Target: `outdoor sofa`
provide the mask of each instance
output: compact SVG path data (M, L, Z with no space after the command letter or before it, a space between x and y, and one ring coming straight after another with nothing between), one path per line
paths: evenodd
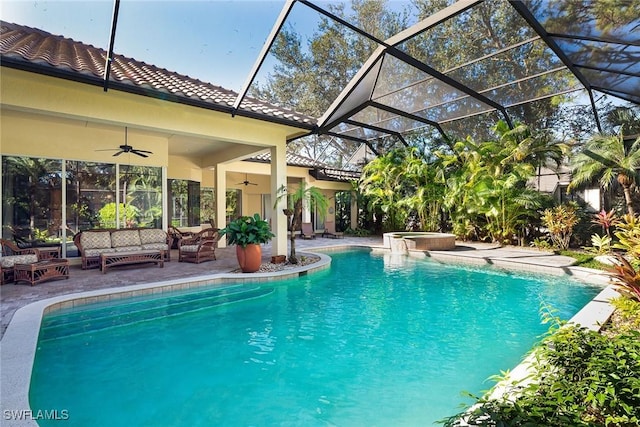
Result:
M161 251L164 261L170 262L170 249L174 240L168 233L161 229L145 228L128 228L126 229L98 229L81 231L74 236L74 242L80 253L82 261L82 269L96 268L101 267L101 254L107 254L119 252L133 253L147 251Z

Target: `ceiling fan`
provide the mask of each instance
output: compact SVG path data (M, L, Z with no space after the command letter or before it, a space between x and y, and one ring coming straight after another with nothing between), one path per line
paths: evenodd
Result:
M244 181L237 184L237 185L241 185L242 184L246 186L251 185L258 185L257 183L253 183L248 180L248 174L245 174L245 179Z
M132 153L142 157L148 157L148 154L153 154L151 151L135 149L132 146L128 145L128 129L129 128L125 127L125 141L124 145L120 145L118 149L113 149L95 150L98 151L118 151L112 155L114 156L118 156L124 153Z

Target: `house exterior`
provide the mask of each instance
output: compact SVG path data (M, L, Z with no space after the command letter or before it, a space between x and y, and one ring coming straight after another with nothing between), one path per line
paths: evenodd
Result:
M248 97L237 108L233 107L237 94L229 90L126 57L115 55L108 81L104 80L106 51L33 28L1 22L0 51L1 56L0 151L2 158L2 218L4 239L22 233L24 238L35 241L53 237L61 239L65 255L73 255L69 242L72 234L83 229L98 227L152 226L166 228L170 225L199 228L200 224L214 221L217 227L224 227L229 216L259 213L269 219L276 237L272 246L273 255L285 255L287 250L287 229L284 199L278 201L279 189L304 181L321 189L331 198L338 192L351 190L349 179L316 178L311 174L322 165L288 164L287 141L311 131L315 124L312 118ZM236 205L230 210L226 204L235 193ZM267 154L269 161L259 160Z

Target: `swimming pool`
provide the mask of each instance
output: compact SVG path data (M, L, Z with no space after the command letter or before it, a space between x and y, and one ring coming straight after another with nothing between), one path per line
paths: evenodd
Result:
M491 386L486 377L515 366L547 326L540 324L539 304L552 304L561 318L568 319L598 293L601 288L557 278L534 278L491 270L448 266L426 260L356 251L332 254L332 269L291 280L207 290L194 293L126 301L111 305L93 305L45 316L32 375L30 398L32 410L67 409L70 418L65 425L155 425L296 426L427 425L458 410L462 391L479 392Z

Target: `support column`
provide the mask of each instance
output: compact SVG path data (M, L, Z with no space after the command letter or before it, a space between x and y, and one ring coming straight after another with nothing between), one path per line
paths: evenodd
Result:
M287 246L288 242L287 231L287 218L283 211L287 206L287 202L286 197L282 197L279 201L278 197L282 195L282 188L286 188L287 184L286 145L286 141L283 140L270 149L271 159L271 199L274 204L272 215L272 232L276 235L272 241L272 256L283 255L287 256Z
M221 229L226 227L226 168L224 164L217 163L215 167L215 174L214 178L215 192L216 220L216 226ZM218 247L222 248L226 247L226 236L223 236L218 243Z
M311 221L311 213L309 200L305 198L304 200L303 198L302 213L302 222L305 223L310 223ZM310 187L310 183L306 177L302 178L307 189ZM315 224L313 224L313 225L315 229Z
M358 228L358 212L357 195L356 193L352 191L351 193L350 202L350 227L354 230Z

